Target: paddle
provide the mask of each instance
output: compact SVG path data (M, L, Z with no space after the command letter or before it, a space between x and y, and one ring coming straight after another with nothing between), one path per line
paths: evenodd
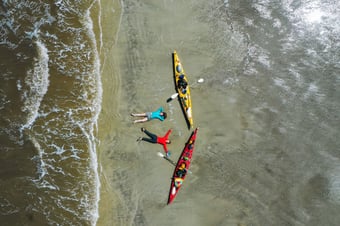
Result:
M156 153L159 154L157 155L163 158L173 165L176 166L176 163L168 157L163 154L160 152ZM186 169L185 169L188 173L192 174L192 172L190 170Z
M167 100L167 103L171 101L177 97L178 95L178 93L176 93L172 94ZM190 85L191 86L192 86L197 83L201 84L202 83L204 82L204 79L202 78L198 79L197 81Z
M174 94L170 96L167 100L167 104L168 103L174 99L178 96L178 93L174 93Z

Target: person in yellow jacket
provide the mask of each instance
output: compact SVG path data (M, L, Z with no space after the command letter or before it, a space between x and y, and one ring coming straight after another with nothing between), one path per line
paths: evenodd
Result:
M185 162L182 162L178 169L178 171L176 173L177 176L181 178L186 174L187 170L186 171L186 166Z

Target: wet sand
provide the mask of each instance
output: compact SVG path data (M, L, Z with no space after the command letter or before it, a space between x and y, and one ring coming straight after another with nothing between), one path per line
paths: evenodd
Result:
M173 204L166 206L172 174L174 167L158 156L157 152L163 152L161 145L135 141L138 137L143 135L139 128L144 127L159 135L165 134L168 129L172 128L173 132L170 136L172 143L168 146L172 153L172 159L177 160L191 132L187 129L181 109L177 99L167 104L166 99L174 92L171 52L176 49L191 82L195 83L201 77L207 79L204 70L212 66L212 59L204 49L209 49L208 43L204 41L209 34L208 25L198 21L198 8L194 9L190 2L181 1L169 2L161 2L154 0L147 3L141 3L133 1L124 1L124 11L120 25L109 22L118 19L118 11L115 11L115 17L107 20L103 24L112 24L112 31L119 27L117 36L112 32L106 33L103 26L106 61L103 66L103 83L104 87L103 106L99 124L100 144L98 148L101 171L101 192L99 225L213 225L243 222L226 217L229 213L247 214L230 199L221 198L227 193L228 167L221 167L222 161L214 166L212 159L224 157L216 154L226 152L224 144L233 145L239 143L240 122L233 118L234 109L218 102L225 99L224 94L212 96L202 85L194 84L192 91L195 125L200 127L191 169L193 174L188 176ZM141 124L133 124L130 113L155 110L162 105L169 116L163 123L156 120ZM102 2L107 5L104 13L110 16L113 7L117 10L117 3L112 5ZM230 132L224 131L227 124ZM114 37L118 37L115 44Z
M258 107L254 101L260 101L259 106L265 97L252 97L253 89L252 83L265 87L256 77L248 77L239 85L233 85L233 79L243 79L235 76L239 73L237 67L243 62L247 49L247 44L236 31L228 34L222 29L211 27L209 15L218 12L220 3L201 1L164 1L152 0L143 2L127 0L122 7L123 11L121 19L117 10L118 2L102 1L105 8L103 14L104 47L102 51L104 92L102 110L98 127L100 143L98 149L101 177L101 192L99 225L252 225L303 225L307 222L317 225L321 222L328 222L336 212L328 209L322 211L323 219L316 217L320 211L314 205L312 199L324 204L328 202L322 194L328 189L324 186L325 176L319 173L319 167L310 168L300 165L300 161L315 162L314 156L310 155L308 150L291 151L295 145L288 142L294 140L279 128L281 123L276 113L270 110L258 111ZM135 141L138 137L143 135L139 128L144 127L157 134L162 135L170 128L174 130L170 136L172 143L168 146L172 153L172 159L177 160L190 133L186 126L180 106L177 100L167 103L166 101L174 92L171 52L176 49L192 84L200 78L206 79L203 84L195 84L192 89L193 111L195 127L199 126L195 150L190 170L194 173L187 178L172 205L166 206L173 168L169 163L157 156L157 152L162 151L161 145ZM169 116L163 123L156 120L141 124L133 124L130 113L155 110L162 105Z

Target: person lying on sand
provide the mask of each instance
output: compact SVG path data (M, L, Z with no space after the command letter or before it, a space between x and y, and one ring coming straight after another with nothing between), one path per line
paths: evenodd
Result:
M167 144L170 144L171 142L168 137L172 131L170 128L165 135L166 136L160 137L150 132L143 127L142 129L141 127L141 131L145 133L145 134L149 136L149 138L141 137L138 138L137 141L141 141L142 140L151 143L157 143L163 145L163 147L167 157L169 157L171 153L170 152L167 148Z
M163 111L163 109L161 106L160 108L153 112L137 113L131 113L131 116L138 117L143 117L142 119L138 119L134 120L134 123L139 123L149 121L153 119L159 119L160 121L164 121L167 117L167 113Z

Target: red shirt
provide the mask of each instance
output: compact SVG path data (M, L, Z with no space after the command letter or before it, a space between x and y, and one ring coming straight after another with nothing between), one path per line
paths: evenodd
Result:
M161 137L157 137L157 143L162 144L164 149L167 154L168 151L167 147L166 144L167 146L166 139L167 141L170 134L172 131L170 128L165 135L166 136Z

